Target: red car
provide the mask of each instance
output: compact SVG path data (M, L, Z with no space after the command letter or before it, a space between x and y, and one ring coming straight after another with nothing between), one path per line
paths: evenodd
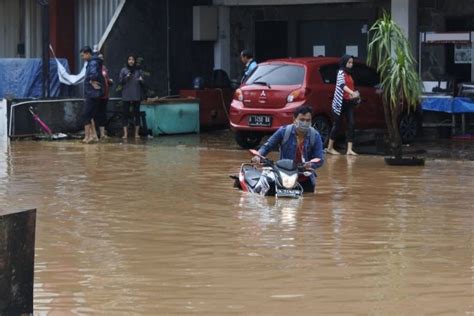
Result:
M310 105L313 109L313 126L318 129L325 142L332 125L331 107L339 64L339 58L331 57L312 57L308 58L280 59L268 61L260 64L242 86L236 90L230 109L230 122L231 128L235 133L235 139L242 148L253 148L258 146L263 136L273 132L283 125L293 123L293 111L298 107L304 105ZM377 92L379 77L376 71L362 63L355 61L352 74L357 90L361 93L362 101L355 111L356 129L374 129L385 128L385 124L381 94ZM417 114L402 116L400 124L402 138L406 141L411 141L416 136L419 126L419 120Z

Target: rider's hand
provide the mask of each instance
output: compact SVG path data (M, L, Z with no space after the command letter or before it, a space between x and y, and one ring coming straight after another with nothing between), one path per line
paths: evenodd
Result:
M304 163L304 165L305 169L310 170L314 169L312 168L312 164L311 162L308 162Z
M257 163L257 164L261 163L261 160L259 156L254 156L251 160L252 163Z

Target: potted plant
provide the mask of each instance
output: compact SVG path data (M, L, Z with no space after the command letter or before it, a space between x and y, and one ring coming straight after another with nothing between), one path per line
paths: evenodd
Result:
M382 97L385 119L387 127L391 153L393 157L385 158L386 163L392 165L424 165L424 159L414 158L404 158L402 151L402 141L399 128L400 117L403 112L408 111L415 111L420 101L421 91L421 82L415 66L415 60L413 56L409 42L400 27L391 19L390 15L384 12L383 16L375 22L369 31L368 57L367 63L377 69L380 76L382 88Z

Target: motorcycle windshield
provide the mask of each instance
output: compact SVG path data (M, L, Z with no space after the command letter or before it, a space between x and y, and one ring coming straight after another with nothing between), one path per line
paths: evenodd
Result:
M289 159L283 159L276 162L276 166L280 169L285 171L287 173L292 173L297 172L297 168L296 164L293 160Z

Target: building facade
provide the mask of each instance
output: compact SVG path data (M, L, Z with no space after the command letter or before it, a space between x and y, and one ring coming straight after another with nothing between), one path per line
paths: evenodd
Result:
M43 40L41 31L45 22L42 18L42 6L48 4L49 39L58 57L66 57L73 71L78 71L80 64L78 52L83 45L97 45L106 55L106 61L114 78L124 64L127 53L135 53L144 59L144 66L150 74L148 82L155 94L160 96L178 93L181 88L190 88L195 77L211 78L213 69L223 69L233 78L237 79L241 76L242 66L239 60L240 51L245 48L253 51L258 61L282 57L319 56L339 56L347 52L365 60L367 53L367 31L384 10L391 13L393 18L405 31L411 42L415 56L421 56L422 73L429 77L444 75L455 76L464 81L474 80L473 62L456 63L453 57L460 48L453 46L419 46L419 32L465 32L474 31L474 0L309 0L160 0L0 0L0 32L3 36L0 48L0 57L41 57ZM473 48L463 46L464 50L472 55Z

